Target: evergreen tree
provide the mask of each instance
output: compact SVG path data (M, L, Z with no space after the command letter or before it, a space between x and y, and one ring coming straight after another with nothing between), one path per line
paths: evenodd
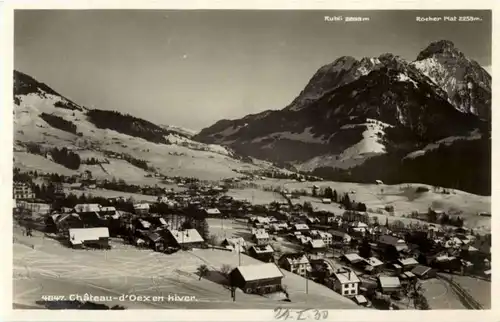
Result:
M338 200L338 195L336 190L334 190L333 193L333 198L332 196L333 202L336 202L337 204Z

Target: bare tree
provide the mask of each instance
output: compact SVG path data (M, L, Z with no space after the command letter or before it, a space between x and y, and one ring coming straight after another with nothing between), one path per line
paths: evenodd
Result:
M208 274L209 270L207 266L208 265L202 264L197 269L197 273L199 276L199 280L200 280L205 276Z
M229 276L230 271L231 273L232 267L228 264L223 264L220 269L220 273L226 277L227 279Z

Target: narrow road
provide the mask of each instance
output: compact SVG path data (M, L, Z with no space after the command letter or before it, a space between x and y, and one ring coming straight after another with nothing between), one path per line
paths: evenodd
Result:
M450 285L450 289L455 293L463 304L467 309L476 310L482 310L484 309L481 304L480 304L463 288L457 283L455 282L450 278L442 274L437 273L437 278L445 282Z

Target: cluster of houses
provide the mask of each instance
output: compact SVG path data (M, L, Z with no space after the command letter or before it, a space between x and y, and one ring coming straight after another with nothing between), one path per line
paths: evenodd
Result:
M65 208L57 213L53 213L47 216L45 223L47 232L66 236L71 246L75 248L88 247L109 248L109 235L121 235L127 237L132 244L141 247L149 247L158 251L165 251L170 248L181 249L197 247L201 247L205 242L197 229L181 229L178 225L174 226L172 222L168 222L162 216L148 215L148 204L138 204L134 205L135 214L118 211L113 207L105 207L98 204L78 204L73 208Z
M283 276L272 265L323 284L361 305L367 305L371 297L377 292L400 299L406 285L417 280L423 280L436 277L440 271L480 275L487 278L491 275L491 242L479 242L473 234L462 228L455 228L452 232L439 229L433 225L426 226L420 230L403 229L392 231L389 227L371 223L367 219L367 214L348 210L341 217L330 213L319 213L314 215L284 216L251 216L247 222L253 226L251 233L253 246L247 247L247 242L242 238L227 238L222 245L235 250L244 251L267 264L261 264L262 272L275 272L271 277L266 275L257 280L255 276L251 277L251 283L242 285L252 292L257 292L250 285L258 285L258 292L263 292L279 290L277 282ZM275 236L281 236L289 241L301 246L301 251L283 254L277 257L272 245L274 241L282 240ZM419 238L424 238L429 244L427 249L418 243ZM239 279L245 279L244 267L241 272L235 273ZM476 266L481 267L480 271L471 269ZM360 251L363 244L368 251ZM256 273L260 269L252 268Z
M133 214L97 204L78 204L71 208L64 208L56 213L47 211L46 226L48 231L64 234L72 248L87 247L109 248L109 237L117 235L126 236L131 243L139 247L148 247L158 251L170 253L178 249L187 249L206 246L201 226L183 229L178 214L186 210L203 218L212 217L242 217L247 219L251 235L249 241L241 237L226 238L221 244L223 248L233 251L244 252L264 263L255 265L239 266L230 273L232 285L248 293L268 293L283 291L281 284L283 277L282 269L323 284L342 295L351 298L360 305L366 305L375 291L389 295L400 294L406 284L419 279L434 278L439 271L458 272L462 274L482 275L488 279L491 274L491 240L485 240L462 228L456 228L451 232L440 229L432 224L418 230L389 227L370 222L367 212L345 211L341 216L328 212L305 212L300 205L289 202L275 202L271 205L261 206L257 211L254 205L222 194L224 188L197 184L182 192L167 191L158 196L156 203L141 202L133 204ZM297 252L277 252L272 246L279 240L285 240L297 246ZM23 184L14 185L14 197L19 201L30 198L32 192ZM150 213L153 206L169 210L171 218ZM324 203L332 202L325 199Z

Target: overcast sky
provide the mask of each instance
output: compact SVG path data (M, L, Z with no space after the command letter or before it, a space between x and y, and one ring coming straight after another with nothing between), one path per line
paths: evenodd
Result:
M15 12L15 68L36 78L79 104L92 108L117 110L150 120L158 124L171 124L199 130L223 118L230 119L265 110L284 108L298 95L318 68L346 54L358 58L375 56L389 52L412 61L430 42L443 39L452 40L461 51L484 66L491 66L491 13L486 11L467 12L359 11L354 15L370 17L370 21L359 23L325 22L323 16L348 15L354 12L338 11L94 11L87 10L61 11L19 11ZM415 16L471 14L482 18L482 22L427 22L416 22Z

